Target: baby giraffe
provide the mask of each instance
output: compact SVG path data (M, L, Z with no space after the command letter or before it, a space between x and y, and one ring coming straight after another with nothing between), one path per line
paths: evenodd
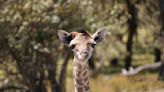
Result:
M92 55L93 50L95 45L100 42L102 41L105 36L107 32L107 29L105 28L99 28L91 37L86 31L82 30L79 32L73 32L69 33L63 30L59 30L58 33L59 39L60 39L62 43L67 44L71 47L74 55L74 61L73 72L75 88L75 92L90 92L89 82L88 75L88 61Z

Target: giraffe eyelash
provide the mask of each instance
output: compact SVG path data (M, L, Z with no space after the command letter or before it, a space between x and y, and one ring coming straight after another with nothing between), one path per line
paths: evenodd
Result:
M93 48L94 48L96 44L92 43L89 43L89 45Z
M75 48L76 44L72 44L71 47L73 50Z

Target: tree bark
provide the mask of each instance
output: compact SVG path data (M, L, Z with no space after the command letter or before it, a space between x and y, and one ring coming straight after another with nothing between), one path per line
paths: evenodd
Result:
M65 50L64 55L64 60L61 71L60 72L60 76L59 81L60 85L59 92L66 92L66 85L65 87L66 83L66 75L67 71L66 71L68 63L70 57L69 53L70 54L69 52L71 52L67 50L69 49L65 46L64 47L64 52Z
M160 80L164 80L164 63L162 63L160 69L159 78ZM162 62L164 62L163 60Z
M160 36L163 37L164 37L164 0L158 0L160 11L160 21L161 25ZM162 53L162 61L161 59L162 63L160 69L159 75L159 79L164 80L164 50ZM162 44L164 44L163 42ZM163 47L162 49L164 49Z
M155 47L154 49L155 61L156 62L162 61L161 60L161 52L159 48Z
M118 58L112 58L110 61L110 66L114 67L118 66Z
M45 81L45 84L50 84L48 85L52 87L49 87L48 91L49 90L53 90L48 92L59 92L59 84L57 80L56 81L56 76L57 66L58 54L51 53L49 54L44 55L46 56L46 60L49 62L46 62L48 73L48 80Z
M134 4L131 3L131 0L125 0L127 5L128 11L131 16L128 20L128 39L126 47L127 51L127 54L125 58L125 69L128 70L129 70L130 65L131 66L133 51L132 52L133 42L133 38L134 36L137 32L137 11L134 5Z
M94 65L94 60L93 56L89 59L88 64L89 62L89 67L91 70L95 70L96 68L95 63Z
M89 60L88 62L89 68L91 72L90 71L90 76L93 78L97 77L97 71L96 66L94 62L94 56L92 56Z

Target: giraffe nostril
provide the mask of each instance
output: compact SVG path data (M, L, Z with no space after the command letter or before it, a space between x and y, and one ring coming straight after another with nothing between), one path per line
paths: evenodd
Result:
M84 59L88 58L89 54L88 52L84 51L83 51L79 53L78 58L80 59Z
M85 51L80 54L84 55L88 55L88 52Z

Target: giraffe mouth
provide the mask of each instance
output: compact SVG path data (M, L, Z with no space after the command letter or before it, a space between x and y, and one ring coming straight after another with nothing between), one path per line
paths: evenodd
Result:
M78 55L78 59L83 60L87 60L89 57L89 55L87 54L83 55Z

